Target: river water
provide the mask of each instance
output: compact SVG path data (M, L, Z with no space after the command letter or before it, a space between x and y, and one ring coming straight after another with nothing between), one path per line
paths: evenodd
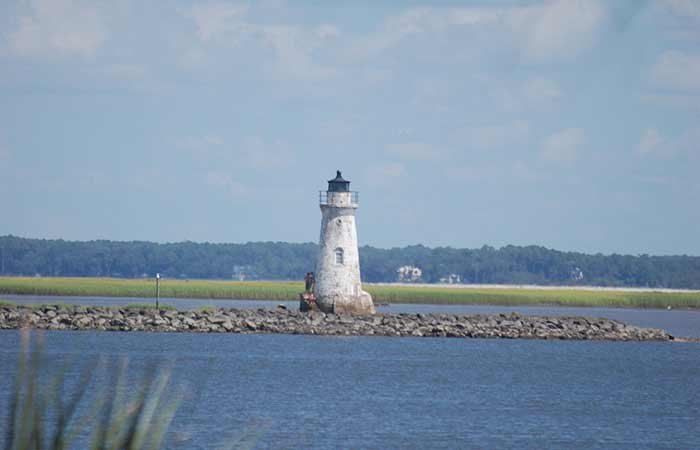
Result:
M48 371L69 362L69 380L76 381L80 367L101 357L113 362L128 358L130 375L135 379L154 363L172 368L173 385L186 393L167 437L167 448L210 449L239 438L254 442L254 448L375 449L407 448L630 449L700 449L700 343L644 342L594 342L372 337L320 337L316 336L64 331L43 332ZM379 309L389 312L432 312L485 313L517 311L525 314L605 316L640 325L661 327L679 335L700 336L700 315L694 311L637 310L589 308L393 305ZM12 330L0 332L0 437L5 433L8 398L18 356L20 332ZM275 307L278 302L214 301L168 299L163 302L184 309L209 304L230 307ZM126 299L39 298L12 299L37 303L128 304L144 300Z
M167 448L208 449L241 437L252 438L256 448L373 449L410 448L627 449L698 449L700 441L700 343L534 341L431 338L337 337L271 335L56 331L43 333L49 369L68 363L74 383L80 366L102 357L114 362L128 357L131 374L140 373L156 361L173 368L173 382L187 393L168 434ZM7 423L8 397L18 355L19 331L0 331L0 437Z

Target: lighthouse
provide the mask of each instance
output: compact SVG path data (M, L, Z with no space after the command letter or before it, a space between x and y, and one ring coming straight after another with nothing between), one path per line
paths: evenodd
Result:
M317 260L314 292L318 308L325 312L335 313L374 314L375 310L370 294L362 290L355 214L358 207L358 193L350 190L350 182L342 177L341 171L337 171L336 177L328 182L328 190L319 192L319 200L322 217L320 234L319 251Z

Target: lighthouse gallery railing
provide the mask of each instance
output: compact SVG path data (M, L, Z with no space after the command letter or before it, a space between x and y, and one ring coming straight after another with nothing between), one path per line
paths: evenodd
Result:
M351 205L357 207L359 203L359 193L356 191L336 192L332 191L319 191L319 201L320 205L329 205L329 196L332 201L333 196L340 195L344 195L349 194L350 200Z

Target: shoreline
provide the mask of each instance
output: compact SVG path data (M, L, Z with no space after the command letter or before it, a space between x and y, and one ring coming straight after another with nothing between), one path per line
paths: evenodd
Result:
M558 317L521 315L516 313L483 315L445 314L379 314L368 316L338 315L315 312L304 313L281 307L274 309L245 310L230 308L219 308L197 311L161 310L139 307L132 308L50 305L33 308L19 305L0 305L0 329L73 330L111 331L195 332L296 334L342 336L450 337L455 338L486 338L564 340L629 341L687 341L683 338L678 339L661 329L636 327L617 320L579 316Z
M637 306L633 305L606 305L584 304L538 303L497 303L471 302L467 301L455 302L432 302L428 300L422 303L399 301L375 303L375 307L382 307L389 308L393 306L412 305L423 305L451 307L451 306L496 307L541 308L572 308L584 310L589 309L633 310L646 311L687 311L700 312L700 308L681 306L675 306L670 308ZM0 296L0 306L7 305L25 306L34 308L49 305L102 307L103 305L84 303L61 303L62 298L86 300L93 299L101 301L125 300L124 305L104 305L108 307L117 308L129 306L136 304L147 305L155 302L155 298L147 297L125 297L90 295L81 296L75 295L45 295L23 294L5 294ZM263 302L271 304L283 302L298 304L297 299L246 298L171 297L160 297L161 307L168 307L167 302L188 301L201 302L203 307L216 307L217 302ZM39 299L46 299L46 302L22 302L22 298Z
M665 292L657 289L627 288L532 286L487 285L395 284L364 283L364 287L372 296L376 304L420 304L520 306L530 305L537 306L594 307L654 309L691 309L700 310L700 291L681 291ZM155 295L155 280L149 279L6 277L0 277L0 299L5 295L58 296L77 297L114 297L152 299ZM275 281L242 281L162 279L160 283L160 298L205 299L295 301L304 289L303 282Z
M407 287L436 288L461 289L477 289L530 290L555 291L559 290L566 291L603 292L651 293L700 293L699 289L656 288L648 287L619 287L603 286L581 285L543 285L521 284L487 284L437 283L409 283L387 282L379 282L377 283L363 283L368 286Z

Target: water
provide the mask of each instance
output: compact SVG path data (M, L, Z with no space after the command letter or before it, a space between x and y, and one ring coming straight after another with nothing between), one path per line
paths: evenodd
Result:
M103 355L113 360L128 357L131 371L141 371L154 361L171 361L175 383L197 394L186 396L168 435L168 448L217 449L222 441L246 434L255 437L256 448L384 448L641 449L698 449L700 440L700 343L632 343L422 338L338 337L221 334L74 332L45 332L46 354L52 368L69 361L74 369ZM13 379L19 339L18 331L1 331L0 336L0 381ZM6 422L9 381L4 381L0 390L0 437Z
M661 328L676 336L700 337L700 311L696 310L627 309L612 308L515 306L407 304L392 304L387 306L379 306L377 311L388 313L444 313L467 314L492 314L516 312L529 315L560 316L578 316L603 317L620 320L636 326ZM2 297L14 302L35 304L52 303L110 306L117 306L138 303L151 303L152 299L135 298L89 297L19 296L6 295ZM206 305L213 305L230 308L274 308L279 304L283 304L289 308L298 308L298 301L236 300L222 300L167 298L161 300L161 304L175 307L179 309L196 309Z

